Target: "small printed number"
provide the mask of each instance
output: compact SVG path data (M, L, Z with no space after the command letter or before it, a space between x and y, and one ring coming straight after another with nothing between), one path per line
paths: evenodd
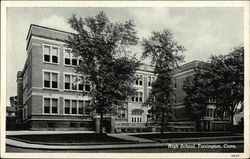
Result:
M239 157L238 153L237 155L231 155L231 157Z

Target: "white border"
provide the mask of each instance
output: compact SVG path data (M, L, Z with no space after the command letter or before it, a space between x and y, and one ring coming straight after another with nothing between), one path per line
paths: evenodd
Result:
M83 158L83 154L71 153L42 153L42 155L38 153L5 153L5 121L6 103L5 99L6 94L3 92L6 92L6 56L4 56L6 53L6 8L9 7L73 7L142 7L207 7L244 7L244 34L245 58L245 71L244 102L246 106L245 109L245 123L244 121L245 132L244 153L236 153L240 156L238 158L249 158L249 91L249 87L250 83L249 78L249 14L249 1L238 1L240 2L232 1L180 1L176 2L172 1L167 2L159 1L149 2L151 1L105 1L93 2L87 1L83 2L75 1L38 1L34 2L30 1L2 1L1 4L1 52L2 56L1 60L1 107L2 105L1 114L1 157L8 158L32 158L36 157L43 158ZM209 158L234 158L231 156L236 154L234 153L166 153L145 153L141 154L137 153L116 153L115 155L110 153L84 153L84 158L111 158L111 156L117 158L134 158L132 157L141 158L171 158L175 157L182 158Z

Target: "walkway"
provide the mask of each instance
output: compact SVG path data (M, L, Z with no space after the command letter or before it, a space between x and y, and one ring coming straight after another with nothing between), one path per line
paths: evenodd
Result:
M132 136L130 136L127 134L106 134L109 136L125 140L130 141L132 141L142 143L156 143L156 141L143 138L136 137Z
M6 131L6 135L29 135L44 134L76 134L80 133L78 134L87 133L96 133L93 131L33 131L27 130L23 130L21 131Z

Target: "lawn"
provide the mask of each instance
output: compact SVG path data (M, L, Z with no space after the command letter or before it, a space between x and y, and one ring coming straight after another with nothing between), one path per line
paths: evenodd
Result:
M36 142L52 144L57 143L79 143L94 144L111 143L109 144L116 143L126 143L130 142L131 144L131 141L124 140L113 137L108 136L105 134L88 133L84 133L82 134L46 134L40 135L42 134L36 135L17 135L7 136L7 138L14 139L26 142Z
M236 136L235 134L231 133L199 133L193 132L195 133L189 132L191 133L164 133L162 136L160 133L150 134L142 134L130 135L132 136L141 138L152 139L162 139L179 138L188 138L205 137L215 137L232 136Z

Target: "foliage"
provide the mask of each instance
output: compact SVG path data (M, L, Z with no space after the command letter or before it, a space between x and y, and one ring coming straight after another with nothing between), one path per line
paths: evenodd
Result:
M140 65L139 61L128 50L129 47L137 44L138 40L134 26L133 21L129 20L122 23L112 23L104 13L103 11L94 17L90 17L83 19L81 18L77 19L75 15L68 19L68 22L77 33L70 37L69 36L68 47L72 49L72 53L77 57L82 57L82 63L78 66L76 70L79 74L84 75L91 84L92 88L90 92L84 93L91 97L91 103L88 105L101 116L101 128L102 126L102 118L103 114L112 114L116 108L122 105L126 100L128 96L134 93L132 86L135 76L134 76L136 67Z
M174 69L177 68L179 63L183 61L184 56L179 54L185 50L183 46L178 45L177 41L174 40L173 35L170 30L167 29L161 32L153 32L151 37L147 39L143 39L142 44L144 49L143 54L143 58L151 58L151 63L155 66L154 70L154 74L157 76L156 81L152 85L152 89L148 99L145 103L145 105L149 105L151 108L151 112L156 116L155 121L161 121L161 128L163 134L163 126L165 119L169 120L169 119L173 118L173 112L170 105L170 100L172 92L171 81L171 74ZM161 114L160 116L157 114Z
M236 110L236 106L241 102L243 102L244 90L244 47L236 47L232 52L227 55L211 56L210 60L206 63L200 63L195 70L195 74L193 78L186 81L183 88L187 95L185 99L185 103L188 107L192 116L196 119L198 119L204 115L206 107L206 103L210 97L217 100L217 113L221 114L221 116L224 111L228 111L232 118Z

